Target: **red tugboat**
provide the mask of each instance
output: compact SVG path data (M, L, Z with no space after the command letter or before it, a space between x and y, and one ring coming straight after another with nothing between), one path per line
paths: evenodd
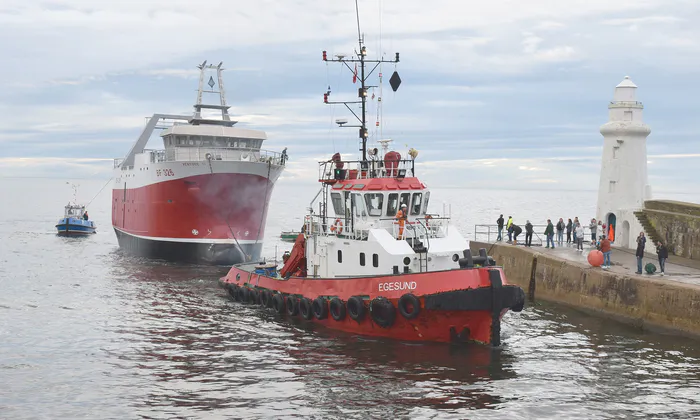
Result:
M402 159L399 153L387 150L387 141L380 141L384 147L383 156L375 149L368 150L366 121L367 79L381 62L399 63L399 53L390 61L367 59L364 43L360 37L358 54L351 58L341 56L330 60L323 51L323 61L359 64L360 98L361 111L358 117L360 132L362 159L358 161L342 161L339 154L320 164L319 181L322 187L311 205L303 227L281 269L274 263L245 263L234 265L220 283L235 300L263 306L283 315L300 318L350 333L410 341L459 342L476 342L500 346L500 320L508 310L522 311L525 294L520 287L507 284L502 268L482 248L477 256L471 254L466 240L450 222L449 218L428 212L430 190L415 176L416 151L409 151L409 159ZM395 71L389 83L395 92L401 82ZM372 63L375 67L365 74L365 65ZM327 92L323 102L346 104L348 102L329 102Z

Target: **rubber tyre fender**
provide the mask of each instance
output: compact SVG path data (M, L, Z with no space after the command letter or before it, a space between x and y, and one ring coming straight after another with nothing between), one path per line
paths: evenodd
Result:
M332 318L336 321L341 321L345 319L346 315L346 310L345 305L339 298L335 297L330 300L329 305L329 312Z
M249 296L249 289L246 287L241 287L238 292L237 297L238 297L238 301L244 303L248 302Z
M259 291L255 289L250 289L248 298L248 302L251 304L258 304L259 302Z
M361 297L353 296L348 299L346 306L347 306L347 312L351 319L358 322L362 322L366 316L367 310L365 306L364 301Z
M262 306L266 308L271 308L273 304L272 299L272 293L268 290L262 290L261 292L260 301Z
M410 293L402 295L398 302L398 309L403 317L409 320L415 319L420 313L421 309L421 304L419 299L414 295Z
M237 292L238 286L234 284L228 284L227 287L227 291L230 297L234 300L236 299Z
M326 299L321 297L317 297L313 302L312 305L312 311L315 317L320 320L325 320L328 316L328 305Z
M279 314L284 314L285 312L285 300L284 298L281 294L277 293L272 296L271 302L272 300L272 308Z
M290 295L286 297L286 311L289 316L295 316L298 314L299 310L298 303L298 299L294 296Z
M396 310L391 302L387 299L383 297L377 297L370 302L370 315L375 324L383 328L388 328L392 326L396 317Z
M301 315L304 319L309 320L313 319L314 315L312 308L312 301L306 297L302 297L299 301L299 311Z

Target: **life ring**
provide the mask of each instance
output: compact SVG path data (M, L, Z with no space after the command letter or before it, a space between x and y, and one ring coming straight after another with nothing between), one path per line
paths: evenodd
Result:
M314 314L312 310L312 301L306 297L302 297L299 301L299 311L302 317L307 320L311 320L314 316Z
M290 295L286 297L286 306L287 314L290 316L296 316L298 313L299 308L298 306L298 302L296 297Z
M339 218L337 218L334 223L331 227L330 229L332 233L333 232L336 233L336 229L338 235L342 234L343 230L343 223L341 219Z
M356 296L353 296L348 299L347 304L347 312L351 319L358 322L358 323L362 321L366 315L366 309L364 304L364 300L360 297Z
M317 319L322 320L328 318L328 306L325 298L319 297L313 301L312 306L312 311Z
M425 216L425 221L426 227L429 227L429 222L433 217L431 216L433 215L427 214Z
M345 318L346 314L346 310L345 306L342 301L338 298L332 298L329 305L331 310L329 310L330 314L335 321L341 321Z
M419 315L421 308L421 304L419 299L414 295L409 293L402 295L398 302L398 309L403 317L410 320L415 318Z
M285 310L285 301L282 295L278 293L277 293L273 295L272 300L272 306L275 311L279 314L283 314Z
M382 328L388 328L392 326L395 320L396 315L396 311L392 303L387 298L381 297L377 297L370 302L370 314L373 321Z

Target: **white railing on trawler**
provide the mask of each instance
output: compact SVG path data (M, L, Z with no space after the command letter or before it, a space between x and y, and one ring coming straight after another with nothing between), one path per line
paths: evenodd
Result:
M319 180L325 181L336 180L361 179L386 178L394 178L415 177L415 161L411 159L408 160L389 161L379 160L357 161L336 161L332 160L319 163Z
M270 163L274 165L284 165L286 158L286 154L260 149L222 148L181 147L175 147L159 150L151 150L147 149L142 153L149 153L150 157L149 162L153 163L176 162L192 162L213 160L214 161L238 161L247 162ZM124 160L123 158L118 158L114 160L114 168L118 168Z

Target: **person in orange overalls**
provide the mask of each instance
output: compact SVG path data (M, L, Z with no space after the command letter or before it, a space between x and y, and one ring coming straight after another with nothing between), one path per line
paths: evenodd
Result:
M398 221L399 227L399 231L397 239L402 241L403 237L405 223L407 219L407 205L404 203L398 211L395 217Z

